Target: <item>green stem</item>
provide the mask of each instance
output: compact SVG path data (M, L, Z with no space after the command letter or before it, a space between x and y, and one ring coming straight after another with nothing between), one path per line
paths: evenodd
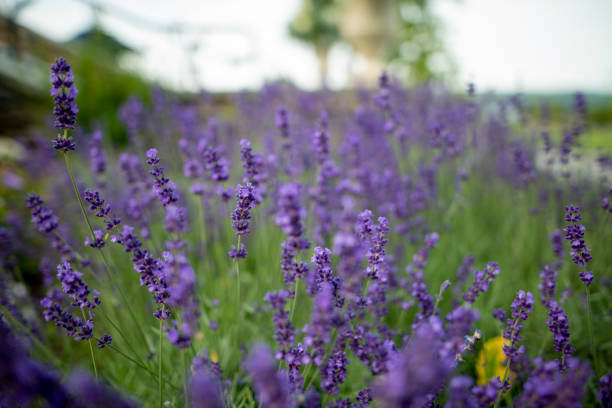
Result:
M594 339L592 325L592 318L590 294L590 286L585 284L585 288L587 297L587 302L586 306L587 312L587 318L590 346L590 350L592 355L596 376L599 372L598 368L598 363L595 349L594 344Z
M98 373L92 345L91 338L89 338L88 341L92 363L96 379L98 379ZM87 320L83 309L81 306L81 313L83 317L84 321L84 324Z
M163 335L163 329L162 325L163 323L162 319L159 319L159 341L158 364L158 382L159 404L160 408L163 406L163 398L162 375L162 355L163 349L162 344L163 338L162 333ZM166 305L162 304L162 313L163 315L165 306Z
M237 280L237 297L238 317L240 314L240 293L241 295L240 287L240 271L238 258L237 257L235 261ZM241 235L238 235L237 244L237 249L238 253L240 251L241 243Z
M109 265L109 263L102 248L98 248L101 253L108 277L111 285L115 279L117 282L117 288L130 314L132 319L144 340L148 347L149 343L137 319L123 290L120 281L111 277L112 270ZM92 237L95 241L95 234L86 211L77 185L75 179L70 162L68 154L64 152L64 157L68 173L69 173L74 191L79 203L83 217L90 231Z
M184 378L183 385L183 389L185 402L185 406L188 406L189 399L188 396L188 390L187 386L188 376L187 363L186 356L187 350L183 350L182 354L183 364Z
M294 298L292 304L289 320L292 321L293 319L294 314L298 296L299 284L300 280L298 277L296 280L294 291Z
M75 180L73 172L71 166L68 154L65 151L63 154L68 172L70 176L73 187L80 206L83 217L90 231L92 237L95 241L95 236L93 228L90 222L83 204L78 187Z

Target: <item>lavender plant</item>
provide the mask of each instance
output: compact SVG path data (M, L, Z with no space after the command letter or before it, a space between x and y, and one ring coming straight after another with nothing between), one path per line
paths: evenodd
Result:
M66 199L64 178L55 173L25 200L36 234L8 217L2 221L0 276L0 354L6 363L0 371L0 405L46 403L51 406L294 407L448 407L606 405L610 399L609 355L606 351L604 301L609 293L604 269L612 260L605 249L610 237L600 181L573 183L574 174L560 180L537 163L541 148L549 160L573 161L578 138L588 131L585 98L578 96L564 137L528 138L529 114L520 99L485 101L471 90L467 99L430 85L408 91L385 73L375 91L360 90L351 100L337 93L311 94L273 83L254 95L235 94L221 110L206 97L186 102L155 89L151 106L133 97L118 111L132 141L122 152L105 142L106 133L95 131L85 156L76 147L76 89L70 65L60 57L52 67L55 126L60 131L52 145L63 156L76 202ZM565 197L580 201L582 208L567 205L564 228L547 237L543 226L557 225ZM573 289L579 277L586 289L588 348L579 311L582 300ZM65 376L88 352L97 380L83 374ZM576 277L562 258L566 252L581 271ZM487 376L474 375L481 354ZM34 166L26 170L40 178L46 175ZM484 353L495 345L495 362ZM31 249L16 248L20 237ZM35 274L29 272L28 260L35 262ZM78 203L84 223L75 218ZM596 281L590 269L603 271ZM60 287L54 287L54 265ZM539 288L540 302L530 293ZM156 148L142 149L153 140ZM129 401L119 391L133 395Z

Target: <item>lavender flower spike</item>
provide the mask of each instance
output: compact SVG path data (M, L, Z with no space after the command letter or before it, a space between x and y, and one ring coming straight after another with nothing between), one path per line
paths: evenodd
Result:
M251 376L257 399L261 406L269 408L290 408L295 406L291 400L289 394L290 390L286 375L283 371L277 373L276 364L271 352L267 346L262 344L259 344L254 347L246 364L246 370Z
M54 113L56 117L55 127L59 129L73 129L76 122L76 116L78 109L75 100L79 92L74 85L74 78L72 72L71 67L63 57L59 57L51 67L51 72L50 79L52 86L50 93L54 98L55 105L54 108Z
M526 321L533 308L534 299L532 293L519 290L515 299L511 305L511 314L512 318L507 320L507 327L503 335L504 338L509 341L510 344L503 346L504 354L511 360L513 360L523 353L523 347L517 349L517 345L521 340L520 332L523 326L522 321Z
M590 254L590 248L585 244L584 235L585 227L579 223L582 219L580 213L580 208L570 204L566 209L565 221L571 223L565 227L563 231L565 232L565 239L571 243L571 250L572 262L580 266L584 270L579 274L580 278L585 285L591 285L593 281L594 277L592 272L586 270L587 264L592 260L592 256Z

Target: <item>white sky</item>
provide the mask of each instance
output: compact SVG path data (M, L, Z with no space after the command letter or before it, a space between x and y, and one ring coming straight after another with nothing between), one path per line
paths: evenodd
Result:
M459 83L474 81L480 90L537 92L582 90L589 92L612 92L612 0L434 0L434 10L444 24L444 41L457 66ZM101 14L102 25L124 43L140 51L140 57L131 64L154 79L177 88L194 89L199 85L210 90L234 90L259 87L266 79L287 78L304 88L315 88L318 84L318 70L313 52L287 35L287 25L299 8L301 0L96 0L110 8L115 7L163 24L178 23L220 27L237 27L246 32L243 36L220 31L205 35L184 33L168 34L143 30L129 20ZM23 10L19 17L21 23L55 40L65 41L89 26L94 18L91 9L75 0L38 0ZM332 49L330 60L330 85L335 88L345 86L352 57L348 46L339 45ZM197 46L194 61L190 60L185 48L192 45Z

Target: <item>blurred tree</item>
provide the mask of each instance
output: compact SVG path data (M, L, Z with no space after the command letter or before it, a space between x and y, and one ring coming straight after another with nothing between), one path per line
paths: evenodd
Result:
M328 52L336 42L343 41L349 44L356 54L364 58L367 66L355 79L371 82L386 68L390 68L395 75L408 82L421 82L452 72L452 65L444 49L440 36L440 24L431 11L431 0L303 0L302 7L290 25L290 34L313 47L319 61L322 85L326 83Z
M336 6L336 0L303 0L302 7L289 26L289 31L292 36L312 46L318 59L320 79L322 88L326 87L327 83L328 63L327 63L329 51L335 42L339 40L339 33L337 25Z

